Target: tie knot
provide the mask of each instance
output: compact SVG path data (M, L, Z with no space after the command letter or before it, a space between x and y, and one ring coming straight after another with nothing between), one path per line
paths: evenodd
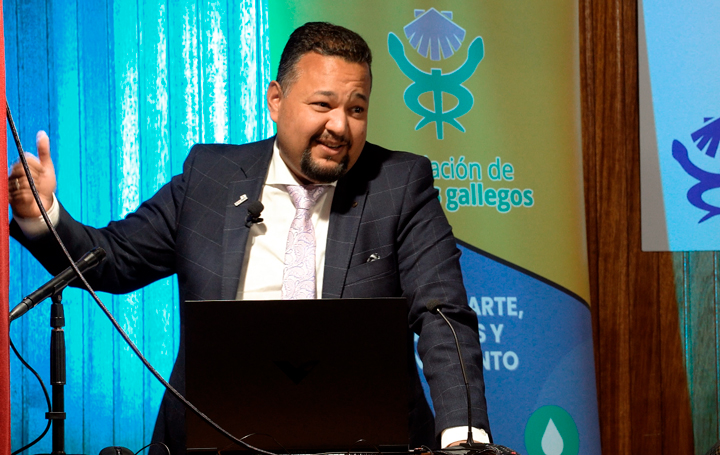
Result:
M292 199L295 208L299 210L303 209L305 210L309 210L314 206L317 201L327 189L328 185L287 185L286 187Z

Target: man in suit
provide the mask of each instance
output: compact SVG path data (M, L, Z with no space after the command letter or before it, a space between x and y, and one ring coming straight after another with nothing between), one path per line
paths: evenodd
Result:
M418 347L434 403L435 418L424 399L416 371L412 378L416 393L410 417L411 445L447 446L467 439L466 395L452 336L445 323L426 309L427 302L439 300L454 324L463 348L471 379L475 440L488 441L489 434L476 315L468 306L459 265L460 253L436 195L429 160L412 154L390 151L365 141L372 78L370 50L359 34L327 23L307 23L292 34L281 58L277 80L271 83L266 94L271 115L277 126L277 137L246 145L197 145L191 150L182 172L126 218L99 230L76 222L54 198L55 180L46 134L38 134L38 158L31 165L42 198L59 233L75 259L96 245L106 249L108 260L86 275L95 289L122 294L177 272L181 299L288 298L344 298L406 296L409 302L409 327L420 335ZM41 221L20 166L15 166L9 178L10 199L14 217L10 232L52 273L57 273L68 265ZM183 450L183 407L173 397L165 396L154 436L172 443L173 453ZM247 200L263 202L265 223L247 225ZM170 383L184 391L184 336ZM314 245L306 251L298 249L309 242Z

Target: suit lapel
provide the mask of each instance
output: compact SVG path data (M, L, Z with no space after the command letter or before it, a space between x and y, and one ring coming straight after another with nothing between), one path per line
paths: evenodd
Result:
M367 196L367 187L366 183L348 178L339 179L334 195L330 217L325 262L322 298L340 298L341 296L359 228Z
M242 171L240 177L236 180L228 183L228 191L226 199L225 222L223 233L223 263L221 299L226 300L234 300L237 292L249 231L245 224L248 213L246 207L249 202L259 200L265 180L271 156L274 137L267 140L254 144L249 145L238 157ZM246 201L238 205L234 204L244 195L248 197Z

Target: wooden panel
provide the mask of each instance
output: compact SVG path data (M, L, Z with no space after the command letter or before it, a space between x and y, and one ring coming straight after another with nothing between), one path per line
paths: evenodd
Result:
M602 441L604 450L610 453L629 453L631 427L622 424L618 416L629 416L629 332L628 283L626 182L624 164L627 160L621 134L615 134L615 129L622 124L622 82L618 83L622 56L612 50L621 43L613 42L612 38L618 37L621 17L600 2L585 2L581 24L582 47L581 72L583 91L583 145L587 194L586 207L588 214L588 243L591 247L590 254L593 311L597 332L596 346L598 363L598 394Z
M662 378L662 394L659 398L663 404L663 430L664 441L669 439L670 443L677 438L676 446L679 453L692 453L693 441L691 437L692 426L685 370L685 364L681 340L677 298L678 292L680 288L669 283L677 283L673 274L674 255L667 253L651 253L658 256L659 270L657 280L660 284L659 300L660 326L661 331L660 344L660 359Z
M642 453L665 454L693 453L692 424L679 329L676 294L674 286L672 256L668 253L642 253L640 242L640 225L636 2L584 0L580 6L583 141L588 244L595 337L599 406L603 452L618 454Z
M684 346L691 404L696 453L702 454L719 440L718 425L718 337L717 333L718 321L718 274L717 270L718 253L710 252L683 253L683 259L679 265L677 275L681 275L684 290L682 298L679 302L682 315Z

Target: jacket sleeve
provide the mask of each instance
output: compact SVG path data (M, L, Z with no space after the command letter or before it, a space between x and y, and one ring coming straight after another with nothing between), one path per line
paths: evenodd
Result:
M449 427L467 426L467 397L453 336L449 328L439 315L430 314L426 306L432 299L441 302L444 314L451 320L460 342L471 389L473 427L484 429L490 435L483 375L483 360L479 339L476 313L468 305L459 260L461 254L458 248L450 226L438 200L438 193L434 186L430 161L421 156L410 171L398 226L398 267L403 295L411 302L409 320L411 329L419 334L418 352L423 363L423 371L429 386L436 415L436 434Z
M175 273L175 241L179 214L181 210L191 171L196 148L193 148L185 162L183 173L174 177L151 198L140 205L138 209L121 220L111 222L105 227L99 229L84 225L76 220L61 206L59 219L56 230L75 262L88 251L97 246L102 247L107 253L106 261L84 275L95 290L113 293L127 293ZM52 274L56 274L70 265L52 233L48 233L38 238L28 239L13 220L10 226L11 236L17 240Z

